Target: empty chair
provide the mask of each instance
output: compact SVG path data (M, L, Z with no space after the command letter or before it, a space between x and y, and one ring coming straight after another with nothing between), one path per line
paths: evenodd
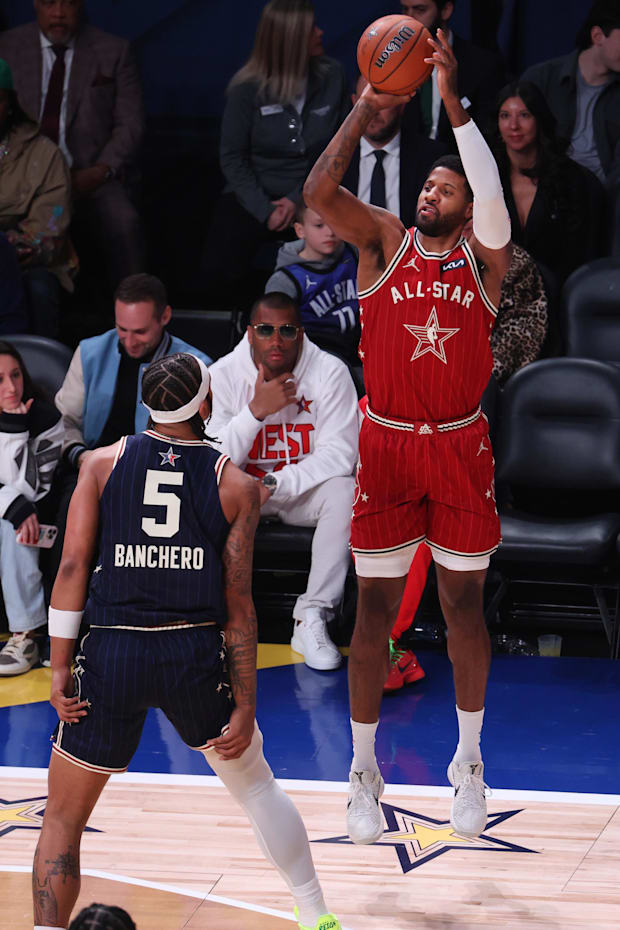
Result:
M564 286L562 297L562 322L567 356L606 360L620 364L620 259L602 258L586 264L571 275Z
M605 587L618 588L618 564L616 544L620 528L620 371L613 365L595 360L558 358L535 362L516 373L506 385L495 449L497 484L508 490L510 499L499 503L502 542L493 562L503 581L489 608L489 614L497 607L512 581L552 582L585 585L591 589L611 646L618 614L607 610Z

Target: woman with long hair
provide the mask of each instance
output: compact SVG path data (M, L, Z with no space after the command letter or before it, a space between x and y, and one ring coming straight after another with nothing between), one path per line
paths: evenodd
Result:
M29 670L40 659L36 639L47 621L37 545L40 533L37 505L49 492L54 472L61 455L63 430L61 415L33 382L18 351L8 342L0 340L0 583L11 636L0 652L0 677L14 676Z
M586 262L602 254L605 231L605 196L603 188L596 176L566 156L566 143L557 137L554 118L541 92L536 85L528 82L516 82L506 86L499 94L492 131L491 143L500 171L506 203L511 216L513 241L524 248L537 260L548 266L562 284L571 272Z
M240 281L262 243L285 232L293 223L296 203L300 198L304 181L312 165L347 113L350 103L344 72L340 64L324 55L321 29L317 26L312 0L269 0L261 14L253 49L247 62L233 77L229 85L221 132L220 161L226 184L224 195L216 207L206 248L204 265L210 294L219 289L231 303L241 303L256 296L253 286L246 295L239 295Z

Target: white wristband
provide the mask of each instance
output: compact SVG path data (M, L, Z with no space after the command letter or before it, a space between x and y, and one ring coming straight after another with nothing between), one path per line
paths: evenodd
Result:
M50 607L48 613L48 631L50 637L56 637L68 639L73 639L77 638L83 614L83 611L75 611L61 610Z

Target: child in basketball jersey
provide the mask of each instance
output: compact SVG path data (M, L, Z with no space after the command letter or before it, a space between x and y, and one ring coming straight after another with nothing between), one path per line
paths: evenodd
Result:
M357 292L357 253L350 245L338 237L324 220L302 200L298 204L294 228L299 240L286 243L280 248L275 272L267 282L266 293L277 291L285 293L298 303L305 334L322 348L337 351L353 363L359 363L356 356L359 339L359 310Z
M82 469L70 506L62 560L52 595L49 616L52 674L51 701L59 717L49 769L48 801L33 867L34 930L66 929L80 886L79 850L82 833L94 806L111 773L125 772L138 744L148 707L160 707L187 745L200 752L247 813L263 850L291 889L301 930L340 930L340 923L327 911L300 815L274 779L262 752L262 736L256 724L256 618L251 596L251 570L254 535L259 515L258 485L204 439L204 421L211 413L210 375L202 360L182 352L150 363L142 380L142 398L151 416L146 431L94 451ZM82 639L73 674L70 665L83 612L90 632ZM96 566L89 584L91 561L97 552Z

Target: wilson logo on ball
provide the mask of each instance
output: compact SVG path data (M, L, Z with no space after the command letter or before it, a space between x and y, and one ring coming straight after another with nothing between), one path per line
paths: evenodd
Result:
M415 36L415 31L408 26L404 26L397 35L393 36L379 56L375 61L376 68L382 68L394 53L399 53L409 40Z

